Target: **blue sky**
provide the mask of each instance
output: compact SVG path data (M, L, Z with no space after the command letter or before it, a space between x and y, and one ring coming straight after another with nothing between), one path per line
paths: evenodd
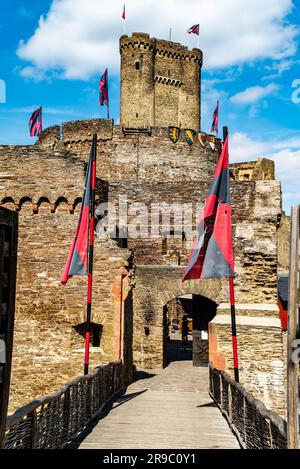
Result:
M231 161L246 161L265 156L275 160L278 179L282 180L284 207L288 213L292 204L300 203L300 141L299 126L300 104L292 101L292 83L298 79L300 88L300 59L298 46L300 30L300 0L251 0L163 0L126 0L127 15L126 32L143 31L167 40L170 26L174 40L192 47L197 45L196 37L187 35L186 30L193 24L200 22L200 46L204 54L204 64L202 78L202 130L209 131L212 115L217 99L220 99L220 125L228 125L231 135ZM5 13L0 20L1 41L0 78L6 82L6 103L0 103L0 144L28 144L36 141L28 136L28 118L35 108L42 105L44 109L44 127L70 120L105 117L105 110L98 105L98 80L105 67L109 67L110 83L111 115L118 123L119 115L119 61L118 38L123 32L122 12L123 0L38 0L32 1L12 0L5 3Z

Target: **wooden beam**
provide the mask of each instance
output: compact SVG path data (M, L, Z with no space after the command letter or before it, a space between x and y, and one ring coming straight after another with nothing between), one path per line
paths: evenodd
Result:
M299 363L294 363L292 357L294 349L293 346L294 341L298 338L299 324L298 301L298 296L299 274L298 270L299 242L299 206L292 207L291 224L290 247L289 285L288 325L287 350L287 409L288 431L288 447L291 449L299 449L299 392L298 388L299 368Z

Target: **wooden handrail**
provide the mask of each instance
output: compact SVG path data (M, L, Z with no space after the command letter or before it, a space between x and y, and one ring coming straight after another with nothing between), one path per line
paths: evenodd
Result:
M52 449L65 447L68 442L82 431L95 415L97 415L114 395L123 390L123 363L119 361L108 365L95 368L94 372L88 375L77 377L58 391L49 396L38 399L19 409L12 415L7 418L5 435L3 447L20 449L33 448L43 448ZM106 370L110 370L109 379L101 383L101 378L107 376Z
M250 393L239 383L238 383L223 371L216 370L210 366L210 395L227 419L230 426L237 437L242 447L247 448L273 449L274 448L287 448L287 425L283 418L271 410L267 409L264 404ZM243 413L242 409L238 407L238 403L233 402L232 394L233 389L238 396L237 402L243 401ZM265 424L268 429L268 435L264 434L262 429L257 426L257 420ZM225 409L223 398L223 392L227 396L226 400L229 404L229 416L227 409ZM247 427L250 425L253 430L253 435L247 437ZM265 439L270 442L268 446L257 442ZM229 386L223 389L222 378ZM247 412L247 425L245 425L245 417L244 412ZM242 433L236 426L243 427ZM237 420L233 423L233 414ZM221 396L219 400L217 396Z

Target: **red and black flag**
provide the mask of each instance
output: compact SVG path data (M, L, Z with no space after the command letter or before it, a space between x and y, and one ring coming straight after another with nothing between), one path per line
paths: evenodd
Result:
M126 13L125 4L123 4L123 8L122 17L123 20L126 20Z
M107 106L108 114L108 119L109 117L109 104L108 85L108 70L106 69L100 80L99 85L99 100L100 106L106 105Z
M216 132L218 136L219 117L219 101L217 101L217 105L213 115L213 120L211 130L212 134L214 132Z
M42 131L42 107L41 107L34 111L29 120L29 129L30 135L31 137L35 137L40 135Z
M198 24L191 26L187 31L188 34L194 34L198 36L199 36L200 32L200 25Z
M80 215L78 224L64 271L61 280L61 284L66 284L69 278L76 275L88 275L88 253L89 233L90 217L91 195L91 190L95 187L96 179L96 174L94 152L93 145L91 151L86 174L85 184Z
M189 261L184 273L182 281L194 279L221 278L229 278L234 277L234 263L232 243L231 208L229 178L228 151L228 137L227 137L214 175L204 207L202 211L197 229L197 235L189 257Z

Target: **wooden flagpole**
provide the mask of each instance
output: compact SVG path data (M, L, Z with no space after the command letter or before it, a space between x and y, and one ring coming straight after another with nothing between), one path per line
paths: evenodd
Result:
M233 357L234 371L235 381L239 383L239 377L238 354L237 342L236 321L236 311L235 306L234 285L234 281L232 277L229 280L230 299L231 313L231 321L232 335ZM224 142L225 142L228 135L228 129L227 127L223 127L223 138Z
M95 215L95 200L96 178L96 166L97 144L97 134L93 134L92 151L92 163L91 167L90 190L90 206L89 229L88 263L88 282L87 305L86 331L85 344L84 374L87 375L89 372L89 355L90 347L91 325L91 317L92 297L93 275L93 263L94 241Z
M298 294L299 282L299 239L300 217L300 206L293 206L291 213L290 255L289 260L289 283L288 292L289 290L288 307L287 362L287 423L288 449L299 449L300 444L299 423L299 363L293 357L295 350L295 345L299 336L299 327L300 323Z

